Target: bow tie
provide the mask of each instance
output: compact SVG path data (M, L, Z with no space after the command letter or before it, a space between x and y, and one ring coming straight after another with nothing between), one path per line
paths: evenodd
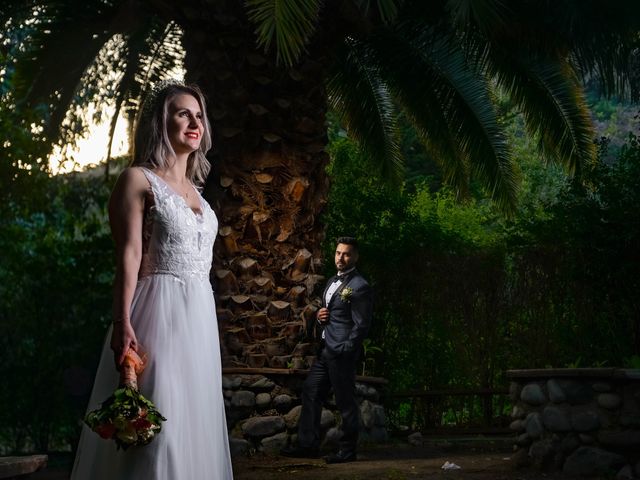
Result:
M341 281L345 280L350 277L350 276L352 272L348 272L350 273L343 274L341 275L337 274L333 277L333 281Z

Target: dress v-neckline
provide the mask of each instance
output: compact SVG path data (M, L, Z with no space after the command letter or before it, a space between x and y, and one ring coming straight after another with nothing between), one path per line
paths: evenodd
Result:
M169 183L160 176L150 169L145 169L148 171L158 179L166 186L170 193L180 198L184 204L194 215L202 217L204 213L204 207L202 199L199 193L191 182L189 182L191 187L197 196L200 207L199 210L192 208L187 202L183 195L179 194Z

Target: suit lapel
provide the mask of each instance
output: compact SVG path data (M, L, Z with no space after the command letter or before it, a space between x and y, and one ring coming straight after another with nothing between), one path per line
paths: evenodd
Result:
M328 305L326 302L326 295L329 288L336 278L336 274L327 281L322 297L322 306L324 307L328 307Z

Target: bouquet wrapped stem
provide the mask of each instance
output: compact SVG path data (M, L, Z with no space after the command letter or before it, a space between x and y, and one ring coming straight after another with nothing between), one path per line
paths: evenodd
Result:
M133 445L147 445L162 430L162 422L166 420L156 408L154 404L138 392L137 377L143 370L145 366L144 355L142 359L135 350L129 349L125 355L125 359L120 371L120 385L110 397L103 402L100 408L89 413L84 420L89 427L104 439L113 439L118 447L125 450Z
M145 366L145 360L139 356L137 352L131 349L129 349L126 354L120 372L120 387L129 387L138 390L137 380L137 376L141 373Z

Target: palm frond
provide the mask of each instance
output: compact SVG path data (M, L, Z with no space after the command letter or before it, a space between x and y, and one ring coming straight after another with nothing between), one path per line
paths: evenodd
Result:
M573 66L582 78L597 78L605 95L628 93L631 53L639 46L640 16L640 3L634 0L620 0L612 3L601 0L584 0L578 3L547 0L509 2L507 8L502 8L500 14L504 20L500 22L493 22L490 29L484 27L477 15L468 14L459 16L464 19L455 23L459 35L468 38L480 32L483 36L482 41L501 49L517 51L526 48L528 56L541 58L548 57L555 58L562 57ZM449 4L456 4L462 11L499 2L498 0L449 0Z
M359 143L362 149L374 165L379 165L383 176L399 184L404 175L404 167L400 153L394 107L388 88L380 77L376 60L365 45L353 39L347 39L341 50L337 55L333 68L329 75L327 85L329 102L341 117L350 133Z
M494 77L497 83L509 96L520 109L531 134L540 136L542 148L548 159L555 160L566 166L570 172L579 172L583 165L595 158L596 151L594 142L595 134L582 88L575 72L564 59L537 59L528 57L524 51L521 55L511 55L505 56L499 52L495 52L487 57L488 72Z
M452 24L463 30L470 28L476 28L480 31L485 32L490 32L497 28L503 28L507 23L509 8L507 4L504 0L447 0L446 4L446 8L451 16Z
M460 148L453 131L448 127L449 123L439 90L434 83L437 79L433 71L421 61L419 52L414 51L400 38L388 32L379 34L371 39L371 47L380 58L381 74L393 95L407 114L423 143L442 169L445 180L458 192L459 196L467 196L469 181L469 168L466 156Z
M19 24L33 17L34 10L39 8L37 3L29 0L4 0L0 9L0 24L4 29L12 24Z
M74 21L64 5L57 4L47 9L41 9L32 27L27 26L29 32L22 47L24 51L17 63L13 81L15 97L18 105L34 105L42 103L48 106L50 114L48 134L52 136L62 122L75 94L80 80L90 66L105 44L116 33L109 27L116 12L115 8L109 8L105 6L104 10L88 11L86 8L76 13L78 21Z
M126 36L118 36L118 42L109 42L102 50L80 81L73 104L84 105L93 102L97 104L111 104L115 106L115 112L111 120L111 142L116 121L122 110L132 126L147 91L156 83L177 74L181 76L183 53L180 43L182 32L175 23L168 23L152 16L148 22ZM78 116L73 114L73 105L66 118L78 122ZM64 140L70 144L75 140L73 132ZM97 116L93 121L102 121Z
M556 43L566 45L570 50L573 64L581 76L596 74L603 91L607 95L627 93L629 88L630 58L632 51L640 45L638 33L640 29L640 3L634 0L619 0L615 2L606 2L602 0L585 0L577 6L560 2L552 2L550 6L552 10L545 13L546 21L539 12L535 18L538 22L552 23L553 38Z
M256 27L255 32L257 36L258 45L267 50L275 43L277 59L290 66L300 57L310 37L314 32L317 26L318 17L321 4L321 0L247 0L248 18Z
M404 0L376 0L376 5L378 14L383 23L388 24L392 22L397 18L400 8L404 2ZM354 0L354 3L366 17L368 15L371 9L372 0Z
M128 85L130 91L127 110L129 114L129 120L133 120L142 104L147 92L158 82L176 75L183 67L184 51L181 44L182 30L175 22L168 23L157 21L151 24L149 29L130 39L129 45L136 60L135 77Z
M376 53L381 56L384 67L382 75L415 124L425 143L442 167L447 181L463 196L468 189L470 174L480 180L496 203L506 212L514 208L518 181L514 164L495 110L490 86L486 78L471 68L455 37L445 36L434 30L427 30L410 23L405 23L374 38Z
M182 66L181 32L177 26L141 10L132 11L127 3L108 3L97 0L80 5L78 0L66 2L40 2L37 15L30 11L31 16L21 20L28 27L20 49L12 55L16 68L12 75L12 83L17 105L45 105L48 110L46 137L53 143L72 144L85 132L88 124L81 114L82 106L91 103L116 106L116 116L111 119L111 131L122 108L133 119L143 93L148 86ZM106 110L98 108L92 122L100 122Z

